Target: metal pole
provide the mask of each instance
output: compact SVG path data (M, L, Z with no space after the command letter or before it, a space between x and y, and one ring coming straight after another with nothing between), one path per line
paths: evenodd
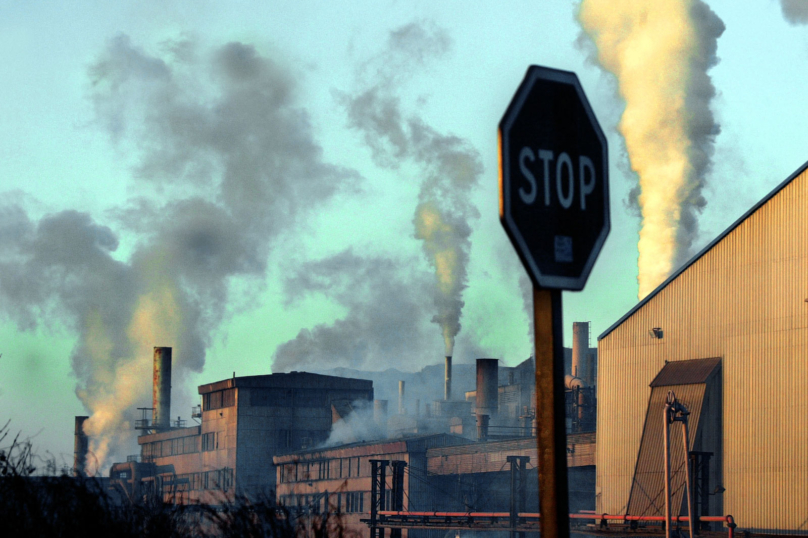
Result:
M370 516L370 532L371 538L376 538L379 536L378 519L378 512L380 508L383 509L379 502L378 474L380 460L370 460L372 470L371 491Z
M686 491L688 504L689 526L690 537L694 538L694 527L696 527L693 520L698 518L698 515L694 514L693 506L692 489L690 470L689 445L688 416L687 409L683 410L685 411L680 419L683 424L683 435L684 447L686 487Z
M670 493L670 419L672 392L669 392L666 404L664 408L664 466L665 506L665 532L666 538L671 538L671 534L670 529L671 525L670 506L671 502Z
M533 287L535 341L537 438L538 464L539 473L540 531L542 538L569 538L569 507L567 471L564 382L562 307L561 291Z

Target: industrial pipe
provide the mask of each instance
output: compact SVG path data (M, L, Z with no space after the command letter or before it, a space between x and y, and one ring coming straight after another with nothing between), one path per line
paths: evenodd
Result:
M511 514L507 512L443 512L378 510L378 516L401 517L425 517L448 518L452 517L473 518L509 518ZM582 513L569 514L569 519L588 520L605 520L625 522L632 521L661 523L666 521L666 516L643 516ZM737 526L732 515L724 516L699 516L695 517L695 522L717 522L724 523L728 529L728 538L734 538L734 530ZM519 512L517 517L525 519L540 519L540 513L526 512ZM678 523L691 521L689 516L672 516L671 520Z

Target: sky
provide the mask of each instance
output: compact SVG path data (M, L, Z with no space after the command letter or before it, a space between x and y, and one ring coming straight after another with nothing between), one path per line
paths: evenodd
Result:
M808 1L786 0L670 2L651 14L629 1L438 2L400 1L297 2L76 2L0 3L0 311L0 421L31 439L41 456L72 464L73 416L88 414L93 449L103 466L137 452L132 426L136 407L150 406L152 346L174 346L173 414L188 420L198 385L227 377L345 366L376 371L391 367L412 371L440 361L449 347L459 363L492 356L512 366L531 356L530 283L498 219L497 124L531 63L576 72L608 141L612 231L583 291L563 293L564 339L570 346L572 321L591 321L592 342L665 278L807 160Z

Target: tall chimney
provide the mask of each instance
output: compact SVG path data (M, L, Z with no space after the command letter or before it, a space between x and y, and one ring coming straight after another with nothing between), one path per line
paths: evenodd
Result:
M590 387L595 387L595 371L596 363L595 354L591 353L588 353L587 363L587 367L584 374L584 382Z
M73 466L74 472L74 476L78 477L82 477L86 476L86 460L89 448L88 438L83 429L83 424L90 417L86 416L75 416L74 431L74 462Z
M153 378L153 429L168 429L170 426L170 405L171 383L172 353L172 347L154 347Z
M483 358L476 361L477 376L476 397L476 414L482 414L492 416L496 416L498 412L498 359Z
M387 421L388 400L374 400L374 419L377 424L382 425L386 425Z
M445 356L445 381L444 400L448 401L451 400L451 394L452 372L452 356Z
M400 379L399 384L399 388L398 411L398 415L405 415L404 405L405 387L405 381Z
M589 348L589 322L573 322L572 370L571 374L576 377L584 379L588 370Z
M476 417L477 419L477 433L478 441L487 441L488 439L489 415L485 414L480 414L478 413Z

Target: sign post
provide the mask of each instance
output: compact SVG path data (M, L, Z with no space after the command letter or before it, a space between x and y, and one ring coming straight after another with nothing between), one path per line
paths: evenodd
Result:
M541 538L567 538L569 534L569 507L567 478L562 309L561 290L582 290L609 232L608 148L605 137L574 73L531 65L499 124L500 198L500 219L533 282L535 341L537 437Z

